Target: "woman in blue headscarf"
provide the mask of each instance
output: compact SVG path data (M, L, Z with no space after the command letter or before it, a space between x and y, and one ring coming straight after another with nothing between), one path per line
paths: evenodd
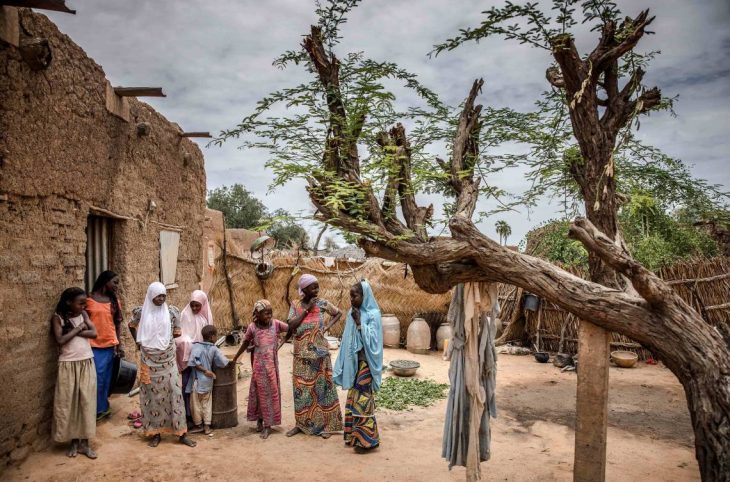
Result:
M358 453L373 449L379 445L379 435L375 415L374 393L379 389L381 382L383 355L381 312L368 282L364 280L352 286L350 293L352 307L348 313L340 350L333 371L333 382L345 389L349 389L346 402L344 422L344 436L346 445L353 446Z

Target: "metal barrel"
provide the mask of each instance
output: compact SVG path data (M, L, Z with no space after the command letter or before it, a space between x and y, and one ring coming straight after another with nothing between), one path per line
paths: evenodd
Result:
M226 367L213 369L216 376L214 383L212 395L212 417L211 426L217 429L234 427L238 425L237 401L237 388L236 365L230 362Z

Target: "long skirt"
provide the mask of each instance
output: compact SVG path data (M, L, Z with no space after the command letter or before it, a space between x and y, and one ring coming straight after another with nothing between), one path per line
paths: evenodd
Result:
M185 409L182 393L181 382L175 358L174 342L167 350L160 350L141 348L140 379L140 404L144 434L150 436L165 433L171 433L180 436L187 432L187 427Z
M114 362L114 347L102 348L98 348L92 347L96 372L96 406L97 414L105 412L109 409L109 396L111 388L112 377Z
M331 360L329 355L309 360L294 356L293 367L294 401L296 426L303 432L310 435L339 432L343 429L341 412L337 392L332 380L332 369Z
M353 387L349 389L346 400L344 424L344 438L346 445L354 446L368 449L377 447L379 443L379 434L376 420L374 415L375 407L374 394L372 390L372 378L369 366L362 359L359 363L359 369Z
M262 420L264 427L273 427L281 424L281 394L278 367L278 361L276 356L275 349L264 352L258 352L253 356L252 367L252 379L250 384L247 413L247 420L252 421Z
M54 399L54 410L52 434L56 442L66 442L76 439L88 439L94 437L96 432L96 406L97 388L95 367L93 357L84 360L59 362Z

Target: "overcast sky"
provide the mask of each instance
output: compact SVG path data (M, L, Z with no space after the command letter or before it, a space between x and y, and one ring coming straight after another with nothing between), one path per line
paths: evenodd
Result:
M302 69L277 70L270 62L284 50L295 49L315 19L313 0L218 0L214 1L128 0L117 2L93 0L66 0L77 15L44 12L103 68L113 85L129 86L162 86L167 98L145 100L184 130L217 132L235 126L260 98L276 88L294 85L307 77ZM551 60L548 52L497 39L471 44L431 60L426 55L434 44L454 35L457 29L478 24L480 12L502 1L448 0L364 0L346 23L341 51L363 50L370 59L394 61L418 75L422 83L438 93L446 103L456 104L464 98L474 78L484 77L485 87L481 103L527 110L547 87L544 73ZM658 85L665 95L680 94L676 118L656 113L642 120L640 137L690 165L696 176L730 187L727 155L730 149L730 5L727 0L636 0L619 2L625 14L635 15L640 8L650 8L657 18L650 29L657 33L641 40L642 49L663 51L644 78L649 85ZM266 153L239 150L235 140L222 147L205 148L205 140L199 140L205 156L209 188L241 182L271 209L283 208L295 213L312 211L301 183L271 193L267 192L273 175L265 169ZM494 220L505 219L513 228L510 243L517 243L532 226L558 215L557 208L547 203L531 212L500 215L482 224L483 231L494 236ZM513 192L520 192L528 186L520 171L511 172L492 181ZM579 34L578 47L584 52L593 47L596 34Z

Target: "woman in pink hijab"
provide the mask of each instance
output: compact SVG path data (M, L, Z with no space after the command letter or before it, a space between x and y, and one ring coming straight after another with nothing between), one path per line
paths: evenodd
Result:
M187 387L192 368L188 367L188 362L192 348L193 343L203 341L201 331L204 326L213 324L213 318L207 295L202 290L195 290L191 296L191 300L182 311L181 318L181 328L182 332L181 336L175 338L176 346L176 358L179 372L182 374L182 387ZM187 419L191 418L190 405L190 393L186 393L184 389L183 394Z

